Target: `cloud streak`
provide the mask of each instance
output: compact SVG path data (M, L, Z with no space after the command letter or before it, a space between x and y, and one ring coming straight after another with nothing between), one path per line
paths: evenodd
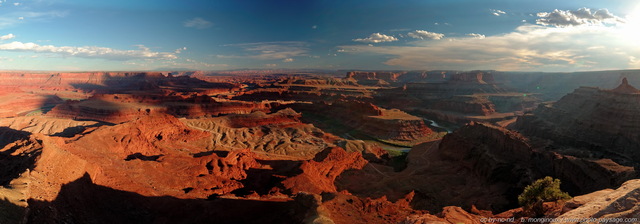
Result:
M209 28L213 26L213 23L202 18L198 17L191 19L184 22L183 25L188 28L202 29L206 29Z
M0 29L11 27L24 22L32 21L41 22L50 20L56 18L66 17L69 13L66 11L45 11L41 12L29 11L16 11L6 14L0 15Z
M287 59L293 60L294 57L304 56L308 56L309 49L307 47L307 43L303 42L295 41L284 41L280 42L266 42L250 43L236 44L224 45L230 47L239 47L243 49L247 54L243 55L217 55L218 58L249 58L261 60L282 60L288 63Z
M374 43L391 42L398 41L398 39L392 36L387 35L379 33L374 33L369 36L370 37L364 38L353 39L353 41L358 42L370 43Z
M474 33L470 33L465 35L467 35L467 36L477 39L485 39L486 37L485 35L481 34Z
M120 61L124 61L138 59L176 59L177 57L174 53L162 52L155 52L146 47L139 45L137 50L122 50L104 47L90 46L79 47L67 46L41 45L31 42L25 43L17 41L4 44L0 44L0 51L28 52L41 53L49 53L64 56L87 58L95 58Z

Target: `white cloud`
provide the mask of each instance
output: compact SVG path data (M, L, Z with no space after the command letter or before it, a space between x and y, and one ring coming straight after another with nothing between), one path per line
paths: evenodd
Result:
M303 42L293 41L284 41L282 42L268 42L250 43L236 44L224 45L230 47L239 47L243 49L247 54L243 55L217 55L218 58L250 58L262 60L284 60L284 59L302 56L308 56L309 49L307 47L307 43Z
M10 34L5 35L1 36L0 35L0 40L7 40L15 38L15 35L14 35L10 33Z
M0 45L0 51L12 51L25 52L46 53L50 53L65 56L69 56L85 58L98 58L112 60L119 60L123 61L137 59L173 59L177 58L174 53L160 52L153 52L148 48L138 44L138 50L121 50L103 47L91 46L78 47L66 46L42 45L30 42L26 43L15 41L13 42Z
M616 16L611 13L606 9L600 9L592 12L590 8L581 8L577 10L560 10L556 9L551 12L541 12L536 15L541 18L535 20L537 24L554 26L561 27L583 25L591 25L612 24L623 23L624 20Z
M470 33L466 35L476 39L485 39L486 36L481 34L474 33Z
M317 25L314 25L310 28L315 29L319 28L318 27Z
M16 2L12 4L15 6L18 6L22 4L18 2Z
M389 42L398 41L398 39L392 36L387 35L379 33L374 33L369 36L370 37L364 38L353 39L353 41L359 42L370 43L376 43Z
M557 71L600 70L634 68L639 68L640 44L636 40L637 36L630 35L635 32L625 33L624 28L616 26L588 26L552 27L529 24L524 24L511 33L485 37L485 39L463 38L450 41L411 42L409 46L371 46L361 45L339 46L340 49L345 49L346 53L384 56L386 65L404 69L442 69L465 70L484 69L534 71Z
M416 31L408 33L408 36L417 39L432 39L436 40L441 39L445 36L444 34L431 32L423 30L416 30Z
M292 58L287 58L283 59L283 62L288 63L288 62L292 62L295 60Z
M174 53L179 54L183 51L187 50L187 47L181 47L183 48L179 48L174 51Z
M209 28L214 25L213 24L213 23L202 18L198 17L191 19L184 22L183 24L184 26L189 28L204 29Z
M494 9L490 9L492 15L493 14L494 16L498 16L505 15L506 13L505 11Z

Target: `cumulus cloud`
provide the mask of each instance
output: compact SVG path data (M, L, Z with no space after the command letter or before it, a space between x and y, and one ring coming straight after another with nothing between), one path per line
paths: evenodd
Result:
M293 41L284 41L280 42L266 42L250 43L236 44L224 45L230 47L239 47L243 49L247 54L243 55L217 55L218 58L250 58L262 60L284 60L290 58L301 56L308 56L309 49L307 47L307 43L303 42Z
M485 39L486 36L481 34L474 33L470 33L466 35L476 39Z
M30 42L26 43L16 41L4 44L0 44L0 51L34 52L37 53L50 53L65 56L69 56L85 58L98 58L112 60L123 61L137 59L176 59L175 54L166 52L155 52L144 46L140 45L136 46L140 49L134 50L122 50L109 48L105 47L89 46L80 47L66 46L42 45Z
M392 36L387 35L379 33L374 33L369 36L370 37L364 38L353 39L353 41L359 42L370 43L376 43L389 42L398 41L398 39Z
M404 69L446 69L459 70L490 69L510 71L556 71L601 70L632 68L638 68L640 55L640 44L636 40L636 36L629 34L625 34L621 27L613 26L591 26L553 27L530 24L524 24L512 32L504 34L484 37L486 39L465 38L448 41L413 42L406 46L373 46L361 45L339 46L345 53L369 55L381 55L386 65Z
M505 15L506 13L505 11L494 9L490 9L490 10L492 14L492 15L497 16Z
M444 34L431 32L423 30L416 30L416 31L408 33L408 36L417 39L432 39L436 40L441 39L445 36Z
M577 10L560 10L556 9L551 12L541 12L536 15L541 18L535 20L537 24L554 26L561 27L584 25L592 25L611 24L622 23L624 20L621 18L616 16L611 13L606 9L601 9L593 11L588 8L581 8Z
M184 26L189 28L204 29L209 28L214 25L213 24L213 23L202 18L198 17L191 19L184 22L183 24Z
M10 34L5 35L1 36L0 35L0 40L7 40L15 38L15 35L14 35L10 33Z
M287 58L283 59L283 62L287 63L288 62L292 62L295 60L292 58Z

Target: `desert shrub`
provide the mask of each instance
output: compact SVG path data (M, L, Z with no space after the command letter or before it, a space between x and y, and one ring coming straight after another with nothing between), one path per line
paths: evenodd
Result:
M568 193L561 191L560 187L561 181L548 176L547 177L537 180L530 185L525 188L522 194L518 195L518 200L519 204L523 207L525 211L533 212L535 216L536 215L543 215L544 213L543 203L548 202L562 200L567 200L571 198Z

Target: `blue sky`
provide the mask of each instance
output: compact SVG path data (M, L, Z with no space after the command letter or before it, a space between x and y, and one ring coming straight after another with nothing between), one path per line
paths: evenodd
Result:
M421 70L452 69L459 70L490 69L506 71L578 71L640 68L640 3L633 0L590 1L586 0L537 0L533 1L495 0L449 0L445 1L413 0L400 1L382 0L355 1L321 0L294 1L240 0L219 1L211 0L131 0L93 1L67 0L0 0L0 70L24 70L107 71L174 69L220 70L250 68L265 69L279 68Z

